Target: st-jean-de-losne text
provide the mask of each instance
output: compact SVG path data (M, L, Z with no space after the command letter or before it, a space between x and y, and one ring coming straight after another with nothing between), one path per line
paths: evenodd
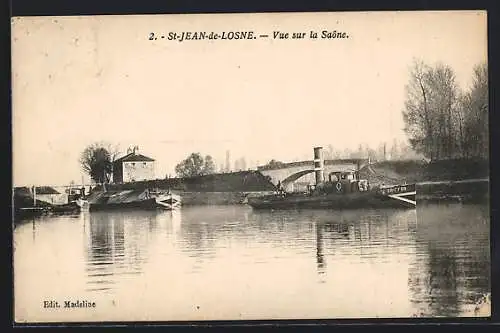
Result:
M220 32L192 31L184 31L182 32L169 32L165 34L158 34L151 32L148 39L151 40L155 40L164 39L172 41L177 41L179 42L193 40L240 40L244 39L249 40L258 38L254 31L226 31Z
M161 34L150 32L147 38L152 41L157 40L161 40L176 41L180 42L185 41L208 40L248 40L261 39L286 40L290 39L294 40L307 38L314 39L346 39L350 36L345 32L334 30L332 31L324 30L319 33L315 31L305 32L293 32L279 31L279 30L264 34L251 31L224 31L220 32L196 31L168 32Z

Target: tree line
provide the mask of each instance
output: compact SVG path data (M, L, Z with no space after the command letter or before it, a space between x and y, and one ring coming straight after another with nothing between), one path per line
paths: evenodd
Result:
M485 159L489 157L488 110L488 72L486 63L479 64L474 67L472 75L472 84L465 90L461 89L457 83L455 72L450 66L440 63L431 66L415 59L410 71L410 78L406 88L405 103L403 113L405 128L411 147L417 152L432 160L439 160L461 158L469 159L478 158Z
M331 144L324 148L324 159L370 159L374 161L393 160L407 160L420 159L424 156L415 152L409 144L404 140L393 139L392 142L381 142L375 146L371 146L365 143L359 144L356 149L352 149L346 148L341 150L339 149L335 149Z
M337 149L330 144L323 148L323 156L325 160L346 159L369 159L372 161L399 160L416 160L424 158L421 154L417 154L404 140L399 140L395 139L391 142L381 142L375 147L369 145L365 143L359 144L357 148L353 149L349 148L341 149ZM279 167L286 163L272 158L264 167ZM312 160L312 155L310 159Z
M246 160L244 157L239 158L234 161L234 168L231 168L230 161L226 161L227 165L225 166L221 164L218 171L214 160L211 155L207 155L204 157L199 153L191 153L188 157L177 164L175 168L176 175L179 177L188 177L201 176L210 174L221 173L225 173L233 171L241 171L248 170ZM169 178L168 174L166 178Z
M489 115L488 92L488 71L486 63L475 65L472 74L472 82L467 89L461 89L456 80L456 74L450 66L440 63L432 66L416 59L411 67L409 81L405 88L405 101L402 113L409 145L403 141L395 140L391 143L381 143L375 148L362 143L355 149L335 150L332 145L328 145L324 152L325 159L357 158L369 158L373 160L395 160L419 158L423 156L433 161L438 160L461 158L470 159L487 159L489 155L489 134L488 119ZM117 148L105 143L101 142L89 145L80 155L80 167L97 183L110 183L113 171L113 163L119 152ZM199 153L193 153L174 167L178 177L190 177L216 173L216 167L213 158L209 155L203 156ZM236 168L246 169L246 161L242 158L237 161ZM279 165L281 161L271 160L267 165Z

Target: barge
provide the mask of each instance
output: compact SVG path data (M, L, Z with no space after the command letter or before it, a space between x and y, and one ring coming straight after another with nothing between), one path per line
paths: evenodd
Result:
M279 191L275 194L258 197L248 198L248 204L256 209L345 209L368 208L402 208L409 209L416 208L415 193L415 184L398 185L376 189L346 193L326 192L312 189L307 193L288 193Z
M172 210L178 208L181 204L181 197L168 191L146 189L144 190L131 190L109 191L103 191L92 193L88 199L88 203L89 211L113 210L128 209L136 209L151 210L155 209Z
M14 188L13 195L14 213L15 219L19 219L35 217L46 215L77 214L89 206L83 194L73 195L69 195L67 201L62 204L60 200L56 203L45 200L40 200L40 199L35 186L28 188ZM59 192L52 192L57 194Z
M393 208L416 209L416 184L401 184L386 186L382 185L374 187L365 179L360 179L358 170L331 172L325 181L322 153L322 147L315 147L314 152L314 169L309 171L315 173L316 184L308 186L307 191L300 193L286 193L279 181L275 194L247 198L247 203L255 209L345 209L368 208Z

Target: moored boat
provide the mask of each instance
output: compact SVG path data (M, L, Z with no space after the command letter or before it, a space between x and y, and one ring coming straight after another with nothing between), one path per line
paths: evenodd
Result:
M329 193L318 193L313 190L308 193L289 193L279 192L273 195L269 195L258 197L248 198L248 204L256 209L345 209L368 208L416 208L415 195L415 184L409 185L399 185L380 189L347 193L337 193L333 192Z
M359 170L331 172L325 180L321 147L315 147L314 152L314 169L316 184L308 186L307 190L302 193L287 193L279 182L275 194L257 197L247 198L247 203L255 209L300 209L304 208L317 209L329 209L384 208L416 208L416 184L405 184L371 187L367 179L359 179Z
M180 207L181 203L181 199L180 196L172 193L168 193L164 194L160 194L157 196L155 196L155 199L157 207L160 208L167 210L173 210Z
M180 206L181 202L180 196L167 191L144 189L146 190L129 190L107 191L93 192L88 198L89 211L126 209L144 209L148 210L157 209L172 210Z
M84 209L86 200L81 199L62 204L51 204L37 201L37 205L29 206L25 205L20 207L15 207L14 211L16 219L17 218L34 217L44 215L76 214L80 213Z
M50 207L50 211L57 214L72 213L78 213L81 211L81 207L78 205L76 201L73 201L68 203L59 205L54 205Z
M49 214L49 210L48 207L15 207L14 212L14 217L16 220L19 219L29 218L36 217Z

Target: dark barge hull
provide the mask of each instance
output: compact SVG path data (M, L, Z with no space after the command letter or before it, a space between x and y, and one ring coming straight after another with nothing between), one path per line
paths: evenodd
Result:
M126 209L142 209L153 210L158 208L157 201L153 198L149 199L128 202L112 203L89 203L89 211L115 210Z
M179 196L172 193L166 193L155 190L146 189L144 190L131 190L109 191L95 191L87 198L89 211L118 210L130 209L149 210L161 209L166 210L170 210L180 205L181 200Z
M70 213L68 214L74 213L78 213L81 211L81 207L76 204L76 202L71 202L66 204L60 205L55 205L51 207L50 211L56 214L63 214Z
M43 215L47 215L49 212L48 208L44 207L24 207L20 208L16 208L14 211L14 219L17 220L29 218L38 217Z
M81 208L74 202L65 204L40 207L23 207L15 209L15 218L20 219L33 217L37 217L45 215L49 215L72 214L76 214L80 212Z
M413 209L417 206L412 203L396 199L376 193L364 192L365 193L334 194L313 196L292 194L284 196L266 196L248 199L248 204L255 209L349 209L372 208L390 208Z

